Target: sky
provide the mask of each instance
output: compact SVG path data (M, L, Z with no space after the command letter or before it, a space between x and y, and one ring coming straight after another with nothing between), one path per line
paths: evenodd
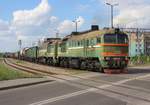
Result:
M43 39L47 37L55 37L57 31L59 32L59 36L62 37L69 34L73 31L75 31L75 25L72 21L76 19L80 21L78 24L78 31L89 30L92 24L97 25L101 28L110 26L110 7L105 3L108 2L114 4L120 4L114 8L114 24L116 27L137 28L150 28L150 0L1 0L0 3L0 52L9 52L13 51L14 52L18 50L19 48L18 44L18 40L22 40L22 47L29 47L37 44L38 41Z

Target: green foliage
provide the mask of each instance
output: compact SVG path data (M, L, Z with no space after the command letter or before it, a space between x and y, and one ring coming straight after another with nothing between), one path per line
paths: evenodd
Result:
M13 79L22 78L33 77L30 75L26 74L22 72L17 71L7 67L2 63L2 59L0 59L0 80L8 80Z
M2 58L3 57L3 53L0 53L0 58Z
M24 62L20 60L17 60L16 63L19 64L24 64Z
M131 57L130 62L132 65L139 65L146 64L150 64L150 56L142 55L137 56Z

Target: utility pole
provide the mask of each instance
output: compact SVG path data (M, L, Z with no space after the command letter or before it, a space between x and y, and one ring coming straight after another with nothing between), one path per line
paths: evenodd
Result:
M141 53L141 51L140 46L141 48L140 43L141 42L140 35L141 35L140 30L141 29L137 28L137 33L136 31L137 37L137 43L138 47L137 45L138 49L138 55L142 54Z
M20 50L21 50L22 44L22 40L20 40L18 41L19 49Z
M40 42L41 43L40 39L39 38L38 42L38 46L41 46Z
M114 7L120 5L118 4L117 4L105 3L111 7L111 28L114 28L113 23L113 17L114 13L113 15Z
M75 20L71 22L75 23L76 28L76 32L78 32L78 24L80 21L76 19Z
M59 31L57 31L56 34L56 38L59 38Z

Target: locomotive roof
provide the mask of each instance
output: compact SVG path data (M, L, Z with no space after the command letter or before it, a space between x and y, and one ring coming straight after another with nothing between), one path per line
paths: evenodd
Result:
M109 34L114 33L115 33L116 29L105 29L101 30L98 30L86 32L84 33L85 32L81 33L80 33L76 35L71 35L71 37L67 40L79 40L91 38L97 37L107 33L111 33Z

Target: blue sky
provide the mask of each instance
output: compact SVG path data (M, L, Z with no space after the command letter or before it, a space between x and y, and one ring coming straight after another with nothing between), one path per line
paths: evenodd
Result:
M29 0L31 1L23 0L1 0L0 3L0 15L1 19L8 20L9 21L12 17L12 13L17 10L30 9L34 8L36 6L40 3L40 0Z
M60 17L61 20L69 19L73 19L72 20L77 17L82 15L82 16L88 20L90 20L89 23L93 18L93 17L98 15L97 12L98 12L105 17L109 15L108 13L104 13L109 11L109 8L105 5L99 2L94 2L97 0L58 0L47 0L49 1L49 5L52 7L52 11L51 14L55 16ZM29 10L34 8L42 1L40 0L29 0L31 1L25 0L12 0L14 1L7 0L3 0L1 1L0 2L0 18L6 21L10 21L13 17L12 16L14 11L21 10ZM105 22L109 23L106 21L105 21ZM88 9L90 10L85 10Z
M114 14L114 22L115 26L124 27L140 27L149 28L150 24L150 15L149 11L150 7L150 1L148 0L92 0L1 0L0 3L0 52L3 51L17 51L18 47L17 43L20 38L23 42L23 47L31 46L39 40L40 40L47 37L54 37L57 29L57 31L59 31L61 37L68 34L73 31L75 30L75 26L72 22L75 18L81 22L78 25L79 31L86 30L90 28L91 24L98 24L101 28L104 27L108 27L110 22L110 8L104 3L108 2L115 3L119 3L119 6L115 8Z

